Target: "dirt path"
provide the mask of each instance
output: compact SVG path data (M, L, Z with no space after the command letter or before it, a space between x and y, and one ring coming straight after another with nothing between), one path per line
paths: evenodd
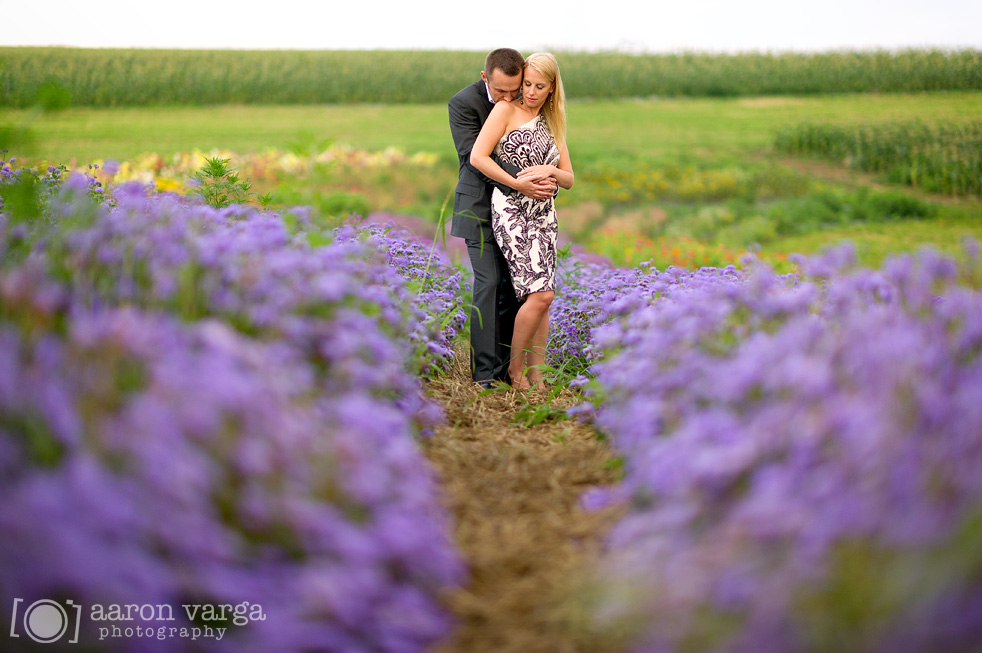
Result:
M448 377L429 383L428 394L444 406L448 420L424 446L425 454L438 470L455 524L456 543L465 555L471 571L470 586L450 597L449 604L459 617L461 626L437 652L561 652L578 650L574 630L562 609L578 570L596 553L601 539L617 516L613 512L587 513L578 506L579 494L590 486L615 483L618 465L609 447L588 427L563 418L527 428L514 420L526 402L524 396L504 389L482 396L479 388L470 382L466 354L457 356L456 367ZM556 409L572 405L576 400L568 393L550 402ZM549 398L544 392L536 397L541 402Z

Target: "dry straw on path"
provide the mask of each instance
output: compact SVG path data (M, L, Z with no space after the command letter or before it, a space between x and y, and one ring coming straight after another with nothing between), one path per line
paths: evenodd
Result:
M561 418L530 427L516 422L516 416L527 403L550 401L547 392L529 396L504 388L486 394L470 381L466 352L459 353L451 373L428 384L428 394L445 406L447 421L423 447L443 483L445 499L454 519L456 543L466 557L471 573L469 585L447 598L461 625L437 652L557 652L583 650L583 640L575 635L576 625L570 622L567 602L579 575L599 549L601 540L616 518L616 510L587 512L579 506L579 495L589 487L617 482L616 456L589 426ZM550 402L557 410L576 403L576 398L567 391Z

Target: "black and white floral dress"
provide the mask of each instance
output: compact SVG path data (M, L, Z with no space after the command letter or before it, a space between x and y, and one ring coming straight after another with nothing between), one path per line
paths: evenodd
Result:
M520 300L532 292L555 290L557 260L556 247L558 233L558 225L553 198L536 200L517 192L506 195L495 187L492 198L492 225L495 238L507 261L516 295ZM521 168L537 165L557 165L560 155L543 115L539 115L524 125L504 135L494 149L494 155Z

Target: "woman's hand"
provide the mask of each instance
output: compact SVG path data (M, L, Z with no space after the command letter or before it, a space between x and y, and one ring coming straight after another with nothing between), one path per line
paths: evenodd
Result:
M558 189L557 181L549 176L542 178L531 175L522 176L521 172L515 179L514 189L519 192L533 199L540 200L545 200L554 197Z
M558 189L558 183L555 177L556 166L544 165L536 165L524 169L515 176L521 186L517 190L534 199L543 200L554 197Z
M533 181L538 181L543 180L549 177L555 177L557 169L555 166L549 165L535 165L524 169L517 174L517 178L521 179L528 176Z

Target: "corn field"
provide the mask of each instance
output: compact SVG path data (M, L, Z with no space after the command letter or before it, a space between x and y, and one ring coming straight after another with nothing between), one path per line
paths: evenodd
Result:
M443 103L465 84L476 80L483 64L485 52L437 51L237 51L1 47L0 52L0 106L17 108L83 106L101 107L154 105L380 103ZM870 92L926 92L948 90L982 90L982 51L903 50L846 52L718 55L694 53L635 55L620 53L558 52L567 92L571 98L797 95Z
M937 193L956 195L982 195L982 121L932 124L921 121L903 121L894 123L849 125L803 124L783 129L775 138L775 147L780 151L796 155L814 155L861 170L886 175L890 180Z

